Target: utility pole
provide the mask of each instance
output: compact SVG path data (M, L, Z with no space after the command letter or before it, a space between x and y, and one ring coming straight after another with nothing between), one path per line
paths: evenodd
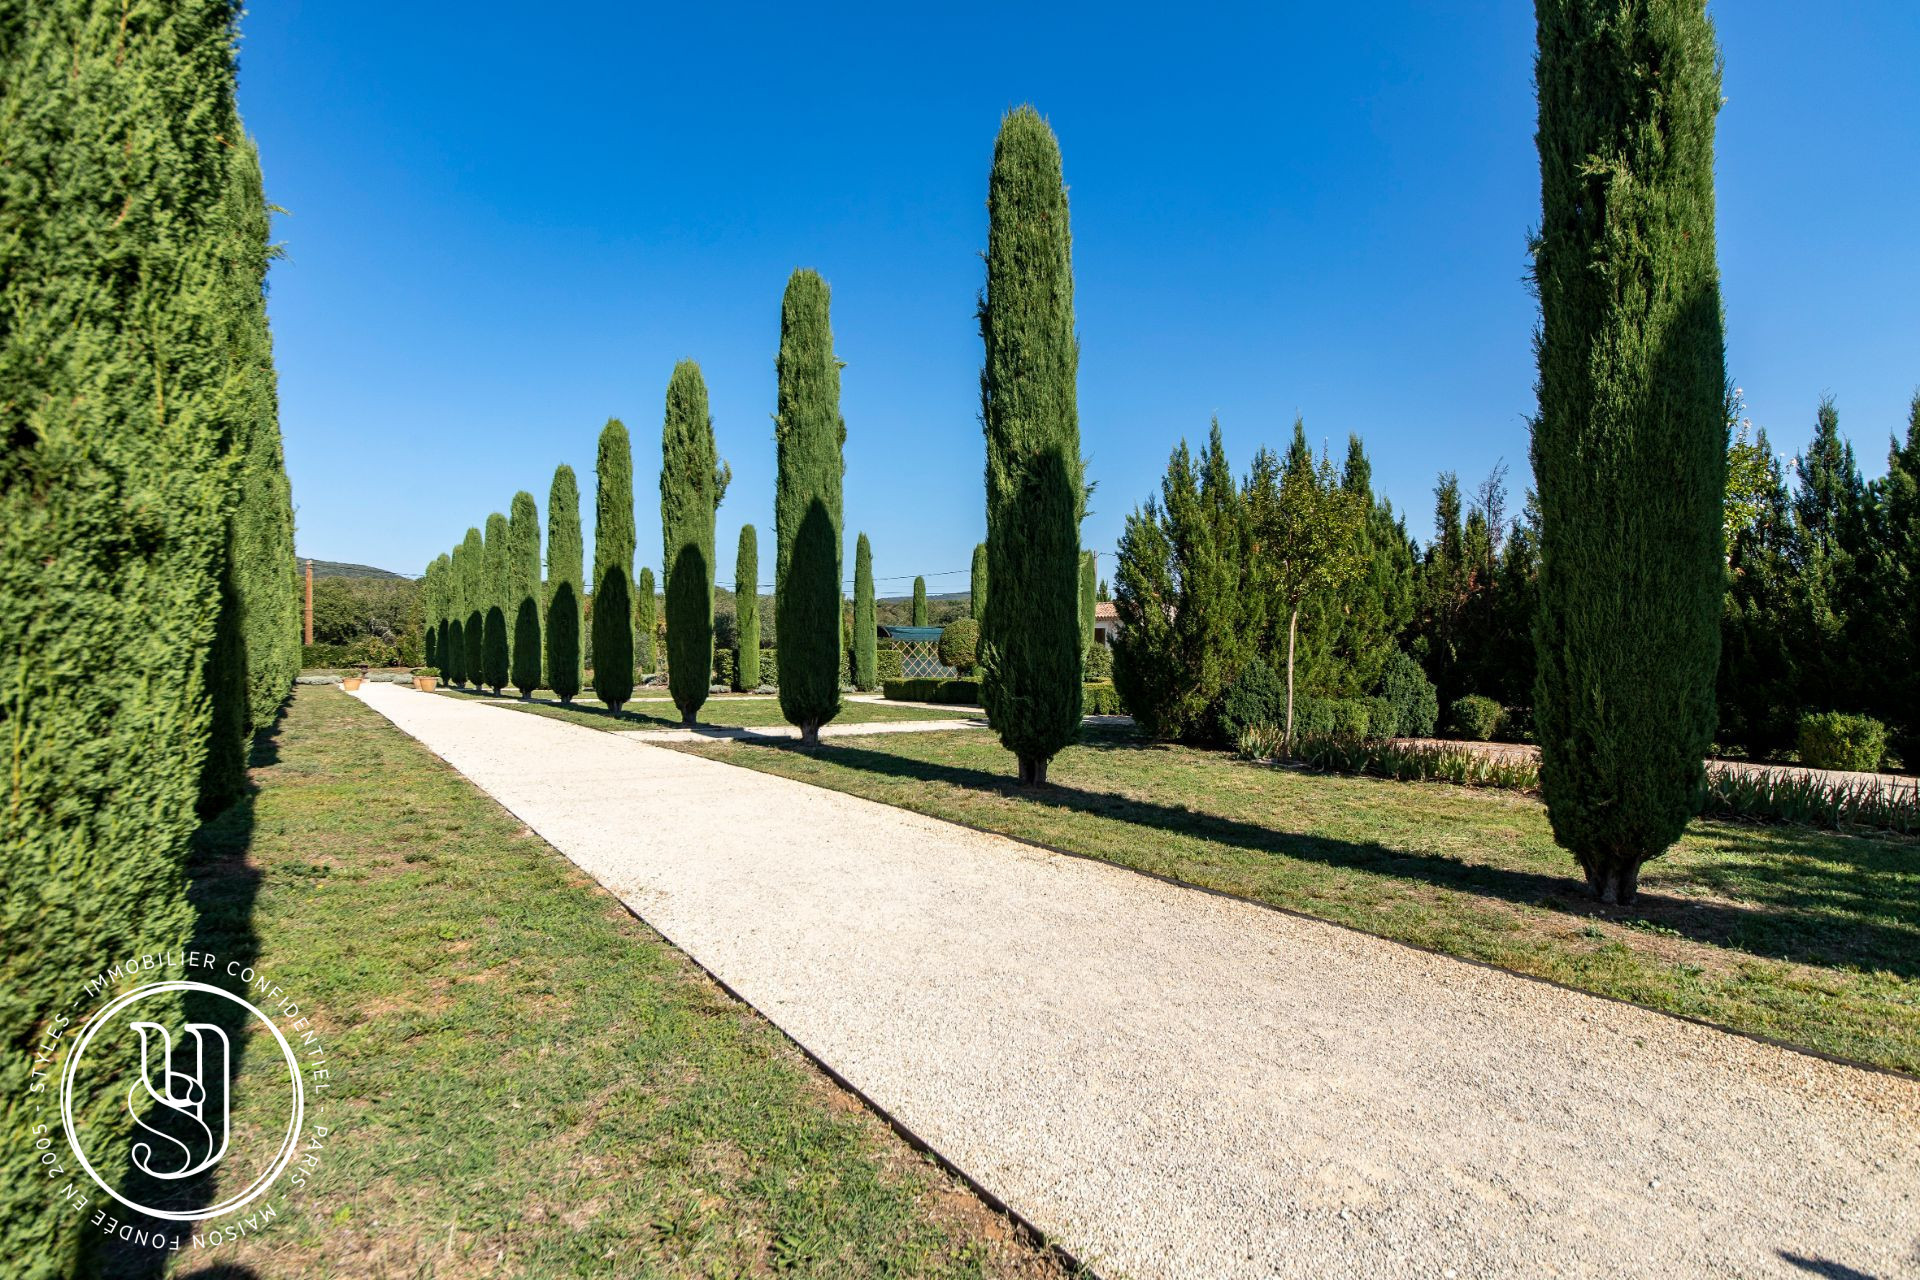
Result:
M308 559L306 563L305 576L304 620L304 644L313 645L313 559Z

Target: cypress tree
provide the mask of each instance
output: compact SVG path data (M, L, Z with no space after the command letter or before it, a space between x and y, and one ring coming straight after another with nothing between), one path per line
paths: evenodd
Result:
M989 236L986 285L978 311L985 356L981 379L986 466L989 593L979 649L985 705L1004 746L1016 755L1023 783L1045 784L1048 761L1079 735L1082 691L1078 612L1079 526L1084 500L1076 395L1077 364L1068 209L1057 140L1036 111L1025 105L1006 115L997 140L989 186Z
M1531 449L1541 514L1536 709L1544 797L1556 839L1574 855L1602 902L1632 902L1641 865L1676 840L1704 798L1703 756L1712 739L1722 597L1727 383L1715 246L1713 147L1720 92L1718 54L1703 0L1651 0L1626 8L1607 0L1537 0L1537 87L1543 218L1533 246L1533 278L1542 311L1537 339L1539 403Z
M976 623L982 619L985 611L988 586L988 556L986 542L980 542L974 547L969 587L970 605L969 615Z
M294 547L293 509L278 419L277 384L264 286L271 251L268 206L264 196L257 147L241 131L237 116L232 127L240 140L231 159L228 195L235 259L229 276L236 298L233 312L235 353L240 367L241 422L244 450L238 510L233 520L232 562L237 592L242 608L251 727L256 730L271 725L292 688L301 663L301 578Z
M870 545L865 532L858 535L856 548L855 589L852 624L853 684L864 692L878 687L877 670L877 630L875 610L875 598Z
M466 548L464 543L455 546L449 557L449 571L446 588L447 626L441 654L444 673L450 684L464 687L467 673L464 629L467 567L466 562Z
M652 675L658 669L657 636L659 615L656 582L653 572L648 566L639 570L635 602L635 646L637 670L644 675Z
M210 742L202 774L199 813L210 817L241 797L246 791L246 771L255 730L270 723L290 690L299 665L298 605L290 490L282 457L264 288L269 254L267 206L262 191L257 152L235 116L229 127L237 141L229 160L221 213L227 350L232 368L228 405L237 491L223 546L220 570L221 607L204 675L211 706Z
M464 641L463 658L467 680L477 688L486 684L485 638L484 633L486 614L490 599L489 578L484 541L479 527L469 527L464 542L465 578L462 589L464 617L463 631Z
M576 477L570 465L557 466L550 488L548 516L546 647L546 682L563 704L569 704L582 686L582 586L584 557Z
M486 522L484 562L485 566L485 604L482 658L484 683L498 694L502 692L510 676L511 657L507 610L510 593L510 573L509 524L502 513L491 513Z
M929 625L929 614L926 587L924 577L916 576L913 586L911 613L912 626L923 627Z
M842 515L843 448L846 430L839 406L839 364L832 347L829 286L816 272L804 269L792 273L783 300L777 369L778 403L775 417L778 464L776 499L777 544L776 623L779 640L778 685L783 715L800 729L803 747L817 745L819 728L840 711Z
M142 6L128 22L118 8L77 0L8 5L0 39L0 155L0 381L6 404L6 443L0 452L0 689L10 761L7 802L0 810L0 878L8 885L0 929L0 1126L16 1164L0 1185L0 1255L22 1280L76 1274L87 1221L45 1178L27 1176L19 1145L48 1110L29 1088L36 1047L73 994L61 976L96 972L106 959L180 950L193 928L183 872L211 725L204 667L222 613L222 567L240 471L235 353L228 345L233 312L223 215L233 151L232 4L209 0ZM124 1098L104 1094L74 1114L94 1153L128 1151ZM102 1044L101 1072L137 1071L136 1049ZM144 1016L177 1026L179 1005L142 1007ZM100 1176L117 1185L125 1160L101 1158Z
M1083 550L1081 554L1079 592L1079 611L1082 656L1091 651L1094 636L1096 596L1098 581L1096 556L1093 551Z
M510 677L523 696L530 697L542 681L541 615L542 595L539 521L535 501L527 491L519 491L512 500L508 526L508 603L512 616L512 637L510 649Z
M706 387L698 365L689 359L676 364L667 389L662 441L661 510L663 532L669 690L685 724L692 725L709 692L713 666L713 610L715 514L731 475L717 456Z
M600 437L596 467L596 531L594 561L592 627L594 686L596 694L615 714L631 697L633 689L633 653L631 581L635 539L631 444L626 427L617 419L609 419Z
M734 688L738 691L751 691L760 685L760 628L757 571L757 530L748 523L740 531L736 557L735 603L736 611L736 657L734 671Z

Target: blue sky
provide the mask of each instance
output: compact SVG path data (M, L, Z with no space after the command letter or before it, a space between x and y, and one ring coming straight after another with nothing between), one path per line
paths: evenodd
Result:
M1107 567L1126 513L1156 491L1171 446L1219 417L1237 468L1262 443L1283 444L1295 413L1339 455L1350 431L1367 440L1377 487L1427 535L1435 473L1454 468L1468 487L1503 459L1523 490L1533 373L1523 244L1538 215L1527 3L1127 7L875 7L565 6L405 6L314 0L260 5L244 22L241 95L287 254L270 279L282 415L303 553L413 572L525 487L544 506L554 465L573 464L590 514L594 440L609 415L633 432L641 563L660 564L657 475L664 388L676 358L701 361L734 485L718 515L722 582L742 522L772 537L774 367L780 294L791 268L813 266L831 282L847 424L846 528L870 533L883 595L925 572L933 590L959 589L984 523L974 300L982 278L985 180L1001 112L1031 100L1060 134L1071 195L1078 307L1082 442L1098 487L1082 537ZM1786 453L1805 443L1819 397L1830 391L1871 475L1920 380L1920 76L1920 7L1909 0L1745 0L1715 9L1727 65L1719 150L1719 235L1732 371L1754 417Z

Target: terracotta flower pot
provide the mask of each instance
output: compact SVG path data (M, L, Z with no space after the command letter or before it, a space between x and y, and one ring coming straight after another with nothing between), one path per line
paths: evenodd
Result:
M343 690L350 692L356 691L362 683L362 678L355 676L343 678L342 683Z
M413 687L419 691L433 691L436 687L438 677L428 676L413 676Z

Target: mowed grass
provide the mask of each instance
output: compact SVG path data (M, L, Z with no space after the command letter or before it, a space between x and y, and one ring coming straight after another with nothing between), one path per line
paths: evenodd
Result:
M1088 730L1082 743L1055 758L1047 790L1018 787L1011 758L990 733L928 733L825 743L815 754L773 743L687 744L678 748L1248 898L1458 956L1888 1068L1920 1074L1920 840L1702 821L1644 873L1640 900L1630 909L1602 908L1588 900L1571 857L1554 845L1542 805L1534 798L1494 790L1316 774L1241 761L1224 753L1146 742L1126 732Z
M682 728L682 719L672 701L636 701L625 704L618 716L600 704L561 705L553 701L493 701L493 695L446 689L438 690L446 696L470 700L487 700L490 704L608 731ZM697 722L700 727L767 727L787 724L776 697L714 697L702 706ZM947 719L963 720L981 714L977 709L893 705L860 701L843 701L841 710L831 723L845 725Z
M294 1215L257 1238L182 1261L180 1272L219 1261L261 1276L1048 1276L1058 1269L976 1199L821 1075L770 1026L737 1002L505 811L358 700L321 686L302 689L253 771L259 794L203 831L193 870L204 927L196 945L255 961L315 1013L330 1048L340 1129Z

